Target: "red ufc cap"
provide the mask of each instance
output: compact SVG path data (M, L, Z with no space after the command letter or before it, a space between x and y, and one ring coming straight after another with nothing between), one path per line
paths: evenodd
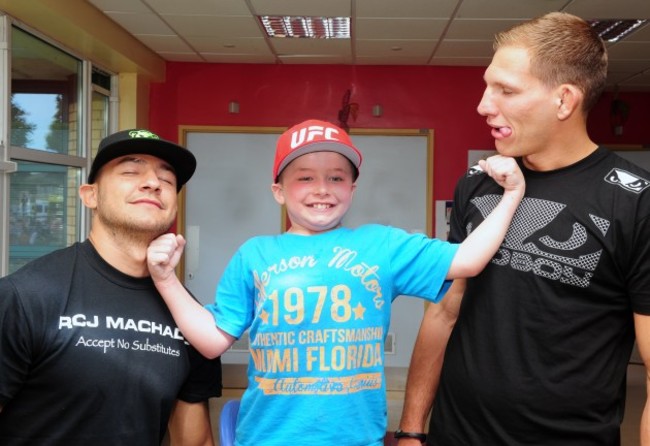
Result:
M355 168L355 181L362 161L362 154L353 144L349 136L344 130L329 122L317 120L307 120L290 128L281 135L277 141L273 174L273 178L276 183L279 175L291 161L302 155L314 152L326 151L339 153L349 159Z

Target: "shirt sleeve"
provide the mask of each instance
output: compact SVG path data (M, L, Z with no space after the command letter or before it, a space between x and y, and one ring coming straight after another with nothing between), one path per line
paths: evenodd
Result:
M396 288L395 293L421 297L434 302L440 301L448 289L451 283L446 277L459 245L441 240L429 238L423 234L411 234L398 228L392 228L388 245L391 251L391 268L394 273L394 284Z
M220 397L222 393L222 370L220 357L212 359L208 359L199 354L191 345L188 349L191 367L190 375L180 390L178 398L189 403L194 403L204 401L212 397Z
M633 312L640 314L650 315L650 216L646 216L636 224L634 229L636 233L630 258L630 263L627 268L628 274L626 278L631 299Z
M214 316L216 324L220 329L239 339L252 322L254 314L255 290L251 272L245 263L245 256L242 251L246 247L242 247L235 254L227 266L217 287L214 303L205 306Z
M468 202L469 202L469 197L463 191L463 179L457 183L454 195L454 199L450 216L450 230L448 238L449 242L461 243L467 236L467 230L472 228L467 228L463 220Z

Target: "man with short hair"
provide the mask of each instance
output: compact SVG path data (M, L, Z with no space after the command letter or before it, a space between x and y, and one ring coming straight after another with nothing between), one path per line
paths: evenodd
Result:
M593 142L587 133L586 118L603 90L607 74L606 46L586 21L572 15L555 12L524 23L496 36L494 56L484 75L486 87L477 111L487 119L498 153L517 158L526 179L526 191L498 253L482 273L472 279L456 280L442 302L427 309L415 346L409 372L399 446L420 445L428 412L433 407L426 444L440 446L512 445L557 445L610 446L620 444L620 426L624 410L627 367L635 336L646 367L650 364L650 174ZM501 192L486 175L472 167L457 185L452 213L450 241L460 242L483 220ZM642 445L650 445L650 416L647 405L641 420Z
M161 444L168 427L172 444L203 446L213 445L207 400L221 395L221 368L219 359L207 360L186 342L150 278L146 262L146 250L151 241L171 228L177 215L177 193L195 172L196 160L189 151L146 130L134 129L115 133L102 140L86 184L81 185L79 192L83 205L92 210L92 226L88 240L39 258L12 274L0 279L0 442L3 446L26 445L134 446Z

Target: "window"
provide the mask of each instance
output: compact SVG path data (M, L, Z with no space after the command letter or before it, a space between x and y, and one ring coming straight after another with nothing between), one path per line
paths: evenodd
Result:
M11 145L55 153L79 156L81 152L80 136L81 126L79 126L81 108L80 103L82 80L82 61L25 32L13 26L12 30L11 85Z
M18 171L11 174L10 201L10 241L9 272L13 272L21 266L37 257L66 246L77 240L80 232L80 224L79 217L81 212L80 203L76 193L79 183L79 168L40 163L18 161Z
M4 209L8 216L8 259L6 267L0 264L0 275L13 272L31 260L85 238L86 234L84 210L78 197L78 189L89 158L95 153L100 140L110 132L112 76L48 42L16 26L12 26L10 38L11 78L9 121L10 148L7 156L17 165L17 171L8 174L8 190L3 195L10 205Z

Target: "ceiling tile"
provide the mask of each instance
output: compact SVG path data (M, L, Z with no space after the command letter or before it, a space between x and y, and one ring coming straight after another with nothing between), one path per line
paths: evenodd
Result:
M434 57L438 58L471 57L483 57L487 54L492 55L492 41L477 41L445 40L438 47Z
M256 55L238 54L214 54L206 53L202 55L206 62L215 63L239 63L262 64L273 64L277 62L273 56Z
M612 83L618 83L636 75L637 74L632 74L629 72L616 72L608 71L608 81Z
M447 21L439 19L398 19L370 18L362 19L358 18L353 33L356 38L364 40L373 39L424 39L433 40L438 39L445 28Z
M220 15L249 15L250 11L244 2L240 0L193 0L189 1L169 0L147 0L147 3L160 14L186 14L190 12L193 14Z
M650 68L650 61L629 60L623 59L610 59L608 63L608 72L622 72L626 73L635 74Z
M486 40L493 41L495 34L509 28L521 22L517 19L506 20L500 19L457 19L451 23L445 35L445 39L462 40Z
M151 9L139 0L88 0L88 2L103 12L121 12L144 13L152 13Z
M264 37L256 19L252 17L241 16L216 16L194 15L164 15L163 18L177 33L187 36L216 37Z
M135 35L146 34L169 35L176 35L176 33L162 20L156 15L152 13L132 13L110 12L106 14L117 23L131 33Z
M259 64L257 63L266 64L273 64L277 62L273 56L252 56L249 54L214 54L206 53L201 55L205 61L211 63L240 63Z
M341 16L351 16L352 12L352 0L275 0L271 1L267 0L249 0L254 13L258 15L281 15L334 17Z
M511 0L464 0L458 11L456 18L512 18L525 19L534 17L555 10L559 10L566 4L567 0L537 0L533 1Z
M611 18L615 19L620 18L626 19L639 18L650 18L650 1L646 0L574 0L566 7L565 11L587 19L600 18L598 19Z
M196 50L200 52L207 52L228 54L239 53L247 54L251 55L257 53L261 55L271 55L271 53L265 39L261 38L237 38L229 37L223 38L201 37L187 37L187 42Z
M435 57L430 61L429 65L452 66L474 66L487 67L491 61L491 57Z
M269 40L277 55L282 57L294 54L301 57L309 55L321 56L325 55L332 56L340 53L344 57L350 57L352 49L350 39L308 39L286 38L275 38Z
M619 87L622 89L629 89L638 91L641 90L646 90L650 89L650 74L643 74L636 76L624 81L620 82Z
M441 18L448 19L452 14L454 10L463 0L438 0L434 1L428 0L356 0L356 15L360 18L401 18L405 17L420 18Z
M611 58L631 60L650 60L650 42L633 42L621 41L608 48L608 54Z
M419 40L361 40L357 42L356 49L356 53L357 57L382 57L390 59L412 58L416 57L422 59L422 64L426 64L427 60L431 55L432 49L435 45L435 41Z
M292 55L288 56L279 56L280 60L285 64L327 64L334 65L339 64L350 65L352 64L352 60L351 56L311 56Z

